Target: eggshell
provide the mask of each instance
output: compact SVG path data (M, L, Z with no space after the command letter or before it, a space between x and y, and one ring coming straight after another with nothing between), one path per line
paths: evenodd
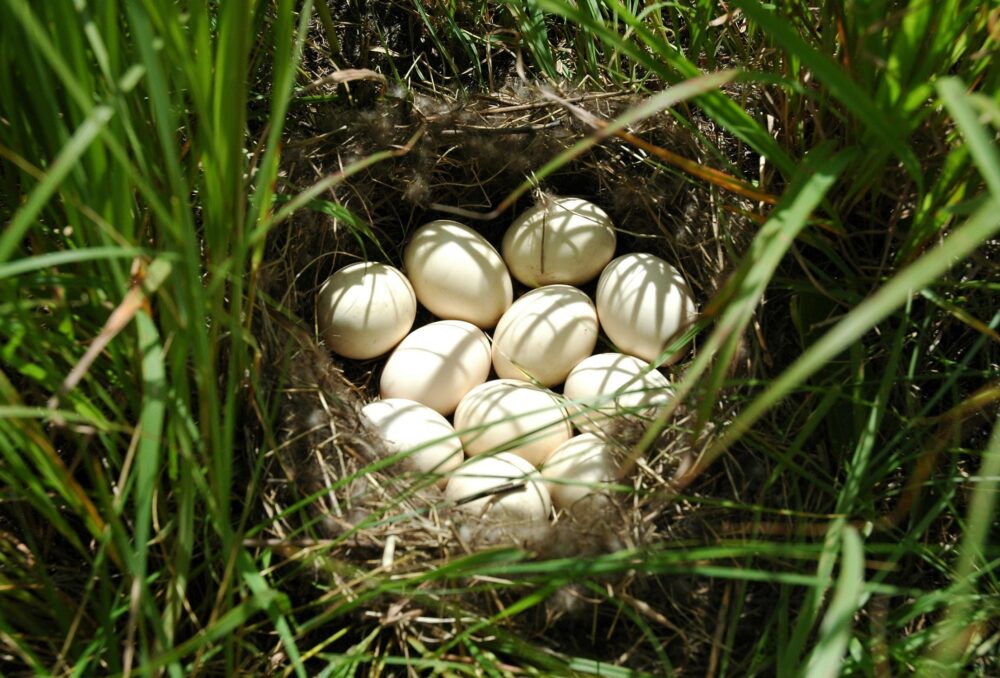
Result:
M381 263L359 262L338 270L324 282L318 293L316 314L319 330L328 347L341 356L352 359L368 359L384 354L403 339L413 324L416 313L416 298L410 283L398 269Z
M656 360L676 334L693 321L696 311L692 293L680 273L663 259L647 253L634 253L615 258L603 271L598 282L596 294L596 306L601 325L609 338L619 350L649 361ZM672 362L682 357L680 352L666 362Z
M362 408L362 412L378 431L392 453L411 452L407 458L410 464L420 472L442 475L439 484L444 485L447 479L442 476L460 465L464 458L461 443L453 427L442 415L428 407L412 400L397 398L373 401Z
M513 453L537 466L558 446L570 438L572 431L558 400L551 394L522 381L501 379L487 382L473 389L463 398L455 412L454 425L461 438L466 454L471 456L508 448Z
M598 337L598 320L595 306L584 292L567 285L551 285L532 290L517 300L501 318L494 333L493 350L493 363L499 377L513 379L534 380L547 387L561 383L574 365L592 353Z
M436 220L421 226L412 236L404 251L404 265L419 302L439 318L465 320L483 328L492 328L513 300L512 282L506 266L499 253L486 239L470 228L452 220Z
M555 449L542 465L541 472L554 504L561 508L569 508L585 497L601 489L599 485L612 482L615 477L615 464L610 444L591 433L583 433L572 438Z
M666 377L655 369L642 374L650 367L649 363L634 357L617 353L600 353L581 361L569 374L564 385L564 395L567 400L580 402L570 406L573 424L581 431L591 432L602 430L609 422L609 417L625 414L646 417L655 416L658 407L662 406L669 397L670 384Z
M447 320L431 323L417 329L403 339L388 359L381 375L380 392L382 398L404 398L417 401L444 415L451 414L459 402L469 390L485 381L490 372L491 356L489 340L480 329L468 322L456 320Z
M456 502L478 495L483 495L459 505L463 510L507 521L533 521L547 519L551 509L551 498L536 469L524 459L509 453L499 453L495 455L474 457L454 471L446 486L445 495L447 499ZM489 492L495 488L501 488L512 483L520 484L506 491Z
M592 280L613 257L616 245L616 236L610 218L602 209L587 201L574 197L546 198L519 216L506 232L501 245L502 254L513 276L523 283L531 287L560 283L581 285Z

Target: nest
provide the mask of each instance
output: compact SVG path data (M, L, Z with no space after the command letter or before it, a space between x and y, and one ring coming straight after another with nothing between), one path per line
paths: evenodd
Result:
M753 206L726 194L727 210L718 209L719 194L636 146L614 139L594 147L543 179L495 218L484 218L551 159L594 132L579 110L608 121L636 103L631 95L613 92L564 92L556 96L528 87L510 87L493 96L460 100L438 92L392 92L368 105L313 105L293 120L292 138L285 148L285 177L297 191L342 172L331 190L271 237L259 280L266 295L257 325L267 369L263 380L282 424L266 454L268 544L301 561L303 553L323 554L311 559L304 599L318 578L352 600L351 575L409 577L451 563L462 556L512 545L538 560L593 556L684 537L702 528L698 518L664 492L670 477L712 441L712 434L688 435L689 414L681 408L625 482L632 490L600 498L590 510L561 514L553 524L508 528L472 520L444 502L441 490L400 463L388 463L384 444L360 415L361 407L377 395L377 376L384 360L346 362L329 353L316 338L313 304L319 286L334 270L360 259L400 264L402 248L412 230L435 218L455 217L497 244L512 218L545 192L583 197L605 208L619 229L618 252L650 251L670 261L686 276L700 306L713 296L751 235ZM411 589L405 597L382 593L357 606L357 614L372 623L392 623L428 643L448 641L462 627L469 610L498 613L508 601L504 593L471 582L466 591L413 603ZM690 606L690 600L710 593L632 574L604 582L621 599L634 601L641 616L674 629L681 640L679 656L690 657L712 642L713 605ZM554 590L543 606L507 621L521 633L544 633L555 624L575 624L591 617L602 599L579 585ZM753 161L730 141L716 138L708 122L697 132L682 128L665 112L629 130L649 143L698 161L708 158L698 134L731 151L734 164ZM613 435L625 455L646 426L624 420ZM605 648L620 660L635 642L624 639ZM358 171L358 163L388 149L385 158ZM638 604L651 591L661 605ZM751 358L744 356L739 369L751 370ZM414 327L432 319L422 310ZM668 618L684 621L684 633ZM682 372L686 359L670 369Z

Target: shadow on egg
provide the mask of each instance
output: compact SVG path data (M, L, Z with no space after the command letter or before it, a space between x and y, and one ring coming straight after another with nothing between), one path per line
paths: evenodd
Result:
M621 256L611 262L602 273L597 286L596 305L601 325L608 337L622 352L634 355L648 361L656 360L672 339L685 329L694 319L696 312L691 291L681 274L663 259L647 253L635 253ZM674 363L685 351L679 351L667 359L666 364Z

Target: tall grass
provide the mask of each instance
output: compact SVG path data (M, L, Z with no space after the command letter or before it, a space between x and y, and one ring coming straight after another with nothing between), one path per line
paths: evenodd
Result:
M441 56L440 72L470 90L489 84L483 56L502 46L521 50L531 74L649 92L727 67L744 71L739 86L710 91L670 111L693 134L705 118L736 139L743 153L714 152L723 170L779 198L730 280L712 302L697 356L678 383L676 405L693 404L703 425L718 400L730 399L738 415L679 485L687 502L711 505L696 483L718 465L752 458L763 465L740 516L753 515L744 537L702 543L666 544L584 560L536 562L510 549L450 561L414 579L396 579L347 563L334 563L353 587L293 610L286 595L292 576L269 550L245 546L261 481L250 431L269 427L267 395L259 393L252 310L266 233L323 188L274 210L282 136L312 2L0 1L0 349L0 667L43 675L295 671L323 662L333 674L392 669L405 662L436 672L505 674L511 662L546 673L627 673L571 650L555 651L506 632L503 618L533 608L566 583L607 598L601 577L629 572L725 581L714 675L882 675L918 669L927 675L995 671L1000 579L996 516L1000 432L984 433L997 416L998 341L996 233L1000 230L1000 174L996 16L979 3L911 1L850 5L733 1L727 15L712 2L649 4L612 0L405 5ZM480 619L444 647L428 648L411 638L410 659L381 651L379 630L357 629L351 613L388 592L437 606L468 575L518 580L516 601L501 615ZM780 303L798 331L772 369L754 383L734 383L728 376L738 337ZM607 599L635 627L662 674L673 668L661 646L670 632L633 599ZM518 30L486 32L470 18L492 16ZM251 134L247 116L264 101L266 125ZM766 589L770 602L748 622L748 608ZM324 31L354 30L322 12Z
M232 489L257 482L241 450L250 366L255 356L246 297L254 275L250 233L270 217L282 125L309 10L287 0L278 3L28 2L13 0L0 4L3 116L0 134L5 231L0 241L3 317L5 415L2 436L3 529L14 551L5 551L3 609L0 628L17 657L38 672L145 673L160 665L179 677L209 660L234 670L241 664L238 638L247 619L268 614L292 661L297 654L279 605L281 596L266 584L242 546L244 498ZM252 96L268 96L272 120L264 138L251 139L246 124Z

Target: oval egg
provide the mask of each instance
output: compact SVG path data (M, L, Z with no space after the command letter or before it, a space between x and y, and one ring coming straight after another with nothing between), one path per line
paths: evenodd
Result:
M436 220L422 226L413 234L403 253L405 269L419 302L439 318L464 320L483 328L493 327L506 309L511 305L513 297L512 282L506 266L500 255L490 243L473 229L451 220Z
M506 449L537 466L558 446L570 438L572 431L558 400L551 394L522 381L501 379L486 382L469 391L455 410L454 425L461 438L466 454L470 456Z
M506 231L501 246L502 254L513 276L523 283L531 287L553 284L581 285L592 280L613 257L616 245L616 236L611 220L601 208L585 200L571 197L558 198L544 197L540 202L519 216Z
M576 364L593 352L598 336L598 319L595 306L584 292L567 285L550 285L530 291L516 301L501 318L494 333L493 350L493 363L499 378L533 380L548 387L561 383Z
M417 401L444 415L451 414L463 396L476 386L483 383L489 375L491 360L490 341L479 328L465 321L447 320L431 323L419 328L404 338L390 356L385 365L380 379L380 394L382 398L404 398Z
M446 487L445 495L448 500L458 503L462 510L492 518L502 518L505 522L545 520L551 511L551 500L538 472L533 466L518 456L507 453L499 453L495 455L475 457L466 462L453 472Z
M368 359L382 355L402 340L416 319L416 296L406 277L396 268L381 263L359 262L338 270L323 283L317 296L316 315L318 328L327 346L336 353L350 359Z
M591 433L583 433L570 439L555 449L542 466L541 473L553 502L557 507L568 509L581 500L588 496L601 491L601 485L615 481L615 464L610 444Z
M362 412L377 429L391 453L411 452L406 459L417 471L441 476L438 482L442 486L446 481L444 475L460 465L464 458L461 443L452 425L440 414L432 409L413 400L397 398L373 401L362 408Z
M596 290L596 306L601 325L609 338L619 350L649 361L655 361L673 338L693 321L696 311L692 293L685 280L678 271L663 259L647 253L634 253L615 258L601 274ZM667 359L668 364L680 358L682 351Z
M575 366L566 379L563 391L566 399L574 402L566 406L572 410L572 422L580 431L591 432L602 430L609 422L609 418L628 415L648 418L654 416L658 407L662 406L669 397L670 383L664 375L655 369L650 369L650 364L633 356L616 353L603 353L588 357Z

